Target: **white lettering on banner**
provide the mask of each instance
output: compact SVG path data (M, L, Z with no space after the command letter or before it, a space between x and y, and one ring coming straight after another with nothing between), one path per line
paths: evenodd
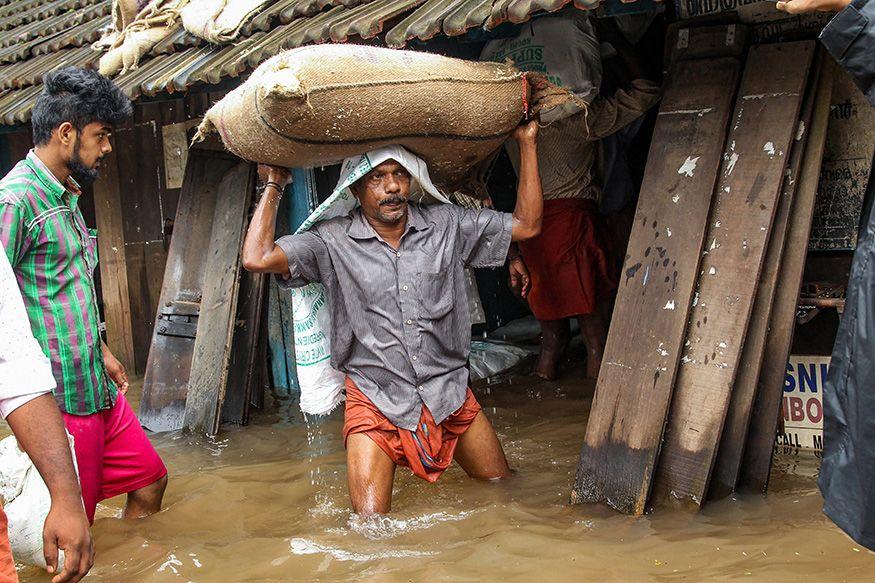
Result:
M792 355L788 361L784 385L784 393L782 403L782 414L784 422L784 434L777 436L776 445L819 450L823 449L823 406L822 395L829 367L829 357Z

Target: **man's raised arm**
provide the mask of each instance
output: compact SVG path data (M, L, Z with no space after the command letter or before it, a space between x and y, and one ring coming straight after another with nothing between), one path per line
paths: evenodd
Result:
M538 120L536 119L518 127L513 134L518 143L520 152L520 160L516 206L513 212L513 218L512 241L523 241L534 237L540 234L543 211L543 196L538 164L537 148Z
M258 203L244 241L242 253L242 264L245 269L252 272L285 274L289 273L288 259L282 249L275 244L275 232L277 212L284 188L291 182L291 172L286 169L259 164L258 174L265 187L265 191Z

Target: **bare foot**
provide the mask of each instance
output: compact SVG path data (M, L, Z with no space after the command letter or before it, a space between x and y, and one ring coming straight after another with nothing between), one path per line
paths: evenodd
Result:
M533 370L534 375L544 380L553 381L557 377L558 362L562 352L554 351L548 351L542 347L542 349L537 362Z
M533 374L545 380L551 381L556 379L558 364L569 342L570 336L570 331L567 320L541 321L542 335L541 350Z

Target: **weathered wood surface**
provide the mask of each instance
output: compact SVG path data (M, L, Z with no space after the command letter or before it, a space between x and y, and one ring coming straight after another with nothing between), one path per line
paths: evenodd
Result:
M836 65L829 56L823 54L820 76L808 138L792 208L784 253L781 264L781 280L776 292L770 317L769 330L753 408L751 415L738 486L739 489L762 492L767 488L781 405L787 363L795 326L796 311L805 263L829 116L831 96Z
M268 327L271 370L274 387L292 391L297 389L294 355L293 328L293 311L289 294L280 290L275 278L271 278L269 285ZM297 201L293 189L292 196L286 196L280 203L277 216L276 237L292 233L291 226Z
M233 332L231 360L224 403L221 409L222 422L243 424L247 421L251 394L253 389L253 384L260 376L260 368L257 363L260 334L263 323L262 319L265 287L267 275L243 271L240 277L237 314Z
M119 183L118 157L113 151L102 162L101 178L93 184L93 188L98 237L99 262L107 344L112 352L122 363L128 371L135 371L135 361L131 314L122 212L122 204Z
M763 358L771 312L776 290L782 275L781 264L789 223L790 213L808 137L819 79L819 66L812 71L804 97L798 128L791 147L786 173L784 177L759 281L755 294L753 307L721 438L708 495L709 499L721 498L735 490L742 459L752 409Z
M689 22L678 21L669 25L666 36L671 42L666 42L665 51L665 63L672 63L677 60L686 60L724 57L743 58L747 49L748 27L742 24L723 24L707 26L696 25L691 27Z
M189 156L175 220L176 228L170 244L161 294L145 373L139 416L142 424L153 432L170 431L182 428L193 351L209 244L213 230L213 221L219 183L226 172L239 161L227 155L193 149Z
M115 139L125 147L118 148L119 185L123 210L122 214L132 326L132 333L136 371L141 372L145 370L160 295L167 256L164 239L164 216L162 210L162 161L159 130L154 120L115 130Z
M183 424L185 428L215 436L219 429L222 407L226 393L240 282L240 255L248 209L254 187L254 165L241 161L225 174L217 189L217 199L205 268L205 278L189 379Z
M852 250L856 248L861 214L863 209L875 148L875 108L871 107L866 98L845 71L839 70L836 75L831 102L831 109L813 222L811 227L810 246L811 250Z
M739 63L734 58L677 62L668 81L655 129L606 347L572 495L572 502L605 502L623 512L641 514L645 509L674 382L680 350L685 336L687 315L698 271L710 204L738 77Z
M267 327L268 297L268 283L271 278L266 276L264 286L264 299L261 303L261 328L259 332L257 349L255 355L255 364L257 375L253 372L249 394L249 405L243 418L243 423L249 423L249 416L253 409L264 409L265 393L273 387L270 383L270 363L267 356L270 343L270 332Z
M813 41L778 45L761 45L750 49L735 106L718 184L714 192L706 245L677 377L663 445L658 464L654 495L657 500L673 498L699 506L704 502L746 334L752 306L791 144L796 133L799 113L814 49Z

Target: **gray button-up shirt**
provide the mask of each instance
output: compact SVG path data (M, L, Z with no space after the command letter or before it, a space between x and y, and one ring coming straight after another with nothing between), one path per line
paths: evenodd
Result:
M285 287L297 287L318 282L325 286L331 309L331 365L336 369L347 374L388 419L398 427L415 431L424 402L438 424L463 405L467 389L467 371L465 367L470 351L471 322L464 273L464 267L498 267L504 263L511 240L513 215L489 210L468 210L448 204L425 206L410 204L406 229L397 252L378 235L358 207L348 215L318 223L309 232L281 237L276 243L286 254L291 275L280 283Z

